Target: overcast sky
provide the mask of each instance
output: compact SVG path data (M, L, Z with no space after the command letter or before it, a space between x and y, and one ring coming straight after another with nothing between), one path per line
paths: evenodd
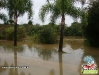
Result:
M42 5L45 4L46 0L32 0L33 4L33 9L34 13L33 18L33 23L36 24L36 23L40 24L47 24L50 22L49 19L48 15L44 23L42 23L40 19L39 18L38 13ZM28 19L27 14L24 14L24 16L18 18L18 24L28 23ZM71 17L67 16L66 17L66 21L65 21L67 25L72 25L70 24L74 21L73 20ZM4 10L0 10L0 12L2 12L6 14L8 13ZM55 23L59 24L61 21L59 18L58 21ZM0 19L0 23L4 23L1 21Z

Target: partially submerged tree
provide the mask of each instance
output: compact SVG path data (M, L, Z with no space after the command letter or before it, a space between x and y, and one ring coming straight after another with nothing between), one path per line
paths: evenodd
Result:
M31 0L7 0L7 4L6 7L9 13L10 18L14 18L14 46L17 46L17 20L19 16L23 16L25 14L23 13L28 13L28 18L31 18L32 16L32 5L33 5Z
M61 24L60 37L59 46L59 50L57 51L62 52L63 42L63 36L65 21L65 15L69 15L75 18L79 17L80 15L80 9L74 6L74 0L54 0L53 4L52 2L51 4L49 0L46 1L48 2L44 5L42 7L40 11L40 16L39 14L41 21L42 19L43 23L46 16L46 14L51 13L51 16L50 17L52 22L54 23L55 22L57 18L61 17Z

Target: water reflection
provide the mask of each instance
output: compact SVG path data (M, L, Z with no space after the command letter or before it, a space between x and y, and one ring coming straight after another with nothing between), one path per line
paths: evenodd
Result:
M53 58L52 54L55 54L56 51L52 50L40 49L42 50L35 50L38 52L38 56L42 58L42 59L47 61L52 59Z
M15 74L14 69L15 68L10 68L8 74L9 75L14 75ZM13 64L10 66L15 66Z
M14 62L15 66L19 66L17 64L17 49L14 49ZM15 75L18 75L18 70L19 69L15 68Z
M7 70L7 68L3 68L1 67L8 66L8 64L5 60L3 65L0 65L0 73L2 73ZM0 58L0 62L1 64L1 60Z
M52 70L51 68L50 73L49 75L55 75L55 72L53 68Z
M62 59L62 54L64 53L58 53L59 59L59 67L60 75L63 75L63 67L62 62L63 64Z
M58 44L48 45L44 44L40 45L36 44L31 44L31 46L27 44L20 44L21 47L17 48L15 48L11 46L0 46L0 66L8 65L9 66L20 66L25 65L30 67L27 69L12 68L8 69L4 69L0 68L0 75L81 75L80 71L81 69L81 65L83 62L83 57L87 55L89 55L95 58L96 62L99 68L99 48L97 48L87 47L83 45L83 41L81 40L74 40L72 41L68 40L64 40L64 43L63 50L67 53L63 54L65 53L59 53L57 52L58 48Z

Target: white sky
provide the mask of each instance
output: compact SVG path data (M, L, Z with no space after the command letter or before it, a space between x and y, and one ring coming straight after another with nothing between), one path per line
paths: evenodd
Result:
M33 23L36 24L37 23L42 25L42 24L47 24L51 21L49 21L49 16L47 16L45 22L43 23L41 21L39 18L38 14L40 9L43 4L45 4L46 0L32 0L33 2L33 9L34 13L33 18ZM24 16L18 18L18 24L28 23L28 18L26 13L25 12ZM65 23L68 25L72 25L70 24L74 21L73 20L71 17L67 16L66 17ZM3 9L4 10L0 10L0 12L7 14L7 11ZM59 18L58 21L55 23L59 24L61 21ZM4 23L1 21L0 19L0 23Z

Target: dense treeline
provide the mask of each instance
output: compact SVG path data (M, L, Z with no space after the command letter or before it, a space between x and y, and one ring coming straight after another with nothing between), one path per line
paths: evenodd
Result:
M27 24L19 25L18 24L18 28L17 32L18 30L17 39L19 41L25 40L26 36L30 36L33 37L33 41L40 43L48 43L46 44L56 43L59 37L60 31L60 25L55 25L57 24L50 23L46 25L42 25L38 24L33 25L32 22L29 21ZM67 27L67 25L65 25L64 34L64 36L82 36L82 27L81 23L75 22L73 23L72 24L72 25ZM13 37L14 31L13 25L14 27L13 23L11 26L10 24L4 25L6 24L2 25L4 24L0 25L0 31L1 31L0 35L0 39L7 40L13 40L14 36Z
M99 0L97 0L93 2L92 5L91 4L88 10L88 24L85 29L85 37L86 39L85 44L90 45L88 46L99 47Z

